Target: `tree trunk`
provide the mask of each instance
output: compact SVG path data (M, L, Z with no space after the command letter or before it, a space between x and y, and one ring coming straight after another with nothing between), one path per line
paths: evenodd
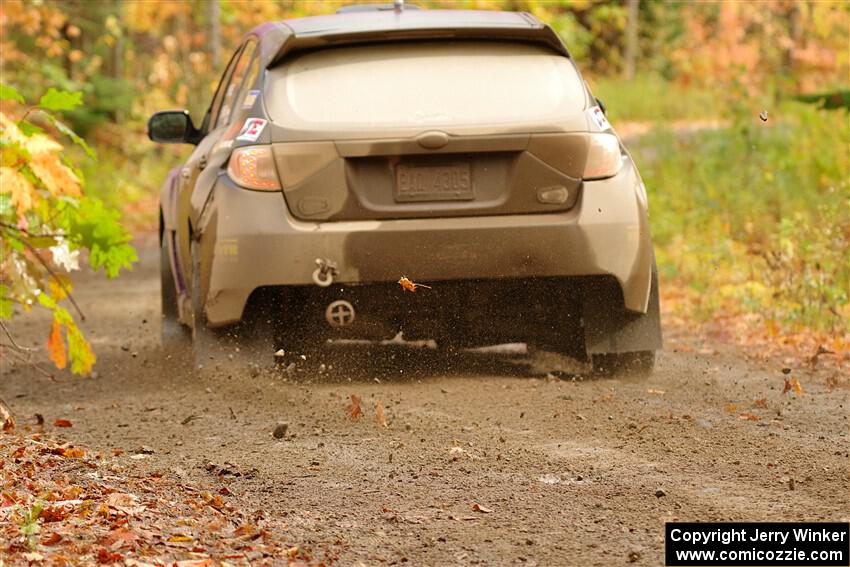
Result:
M624 63L624 73L625 79L630 80L634 79L635 73L636 61L638 53L638 32L639 4L640 0L627 0L627 13L626 36L626 41Z
M207 20L208 22L208 50L210 55L213 70L216 70L221 57L221 38L220 15L220 0L208 0Z

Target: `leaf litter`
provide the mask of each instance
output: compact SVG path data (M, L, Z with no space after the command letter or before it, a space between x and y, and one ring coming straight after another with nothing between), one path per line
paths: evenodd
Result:
M145 474L129 471L126 462L109 454L105 456L55 441L40 434L3 434L0 438L0 552L10 563L79 564L122 564L128 566L246 565L275 563L282 558L289 564L321 566L335 562L335 554L328 548L320 549L316 558L310 547L298 546L281 538L288 528L282 520L272 517L265 510L243 511L218 476L209 490L157 471Z

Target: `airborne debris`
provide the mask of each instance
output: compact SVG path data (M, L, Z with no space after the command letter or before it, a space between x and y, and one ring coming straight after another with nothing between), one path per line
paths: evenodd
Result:
M361 401L360 397L352 393L350 397L351 401L347 409L350 418L355 419L359 419L362 415L362 411L360 403Z
M3 432L10 432L14 431L15 427L15 422L10 409L1 399L0 402L0 425Z
M782 393L784 394L791 390L798 396L802 395L802 387L797 378L792 378L790 379L784 379L784 384Z
M814 355L808 359L808 363L813 367L817 365L819 357L824 354L831 355L835 355L836 353L826 348L822 345L818 345L817 349Z
M375 419L379 426L386 428L388 425L387 420L383 406L380 400L376 402L375 415Z
M419 288L432 289L431 287L423 284L419 284L415 283L404 275L397 281L405 291L414 292Z
M276 439L281 439L285 437L287 433L288 427L288 423L283 422L277 425L273 432L273 437Z

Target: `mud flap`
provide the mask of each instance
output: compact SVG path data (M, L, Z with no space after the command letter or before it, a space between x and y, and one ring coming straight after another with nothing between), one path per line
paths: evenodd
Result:
M583 315L585 346L587 355L603 353L618 353L661 350L662 342L657 271L653 261L650 295L646 314L640 314L627 311L624 307L622 292L617 282L613 279L587 287L583 296Z

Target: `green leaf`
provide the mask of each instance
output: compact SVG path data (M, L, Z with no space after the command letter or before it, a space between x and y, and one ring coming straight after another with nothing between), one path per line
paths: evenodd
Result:
M25 101L23 97L19 93L16 89L10 86L0 83L0 100L14 100L20 103L24 103Z
M10 295L10 288L4 284L0 284L0 319L10 320L13 312L13 304Z
M41 249L48 248L55 246L57 242L56 238L51 236L30 236L26 239L32 247L37 249Z
M0 139L0 149L4 150L0 156L0 165L12 167L16 166L20 162L29 162L31 159L31 155L26 149L16 142L4 140Z
M43 134L45 130L27 121L23 121L18 123L18 127L25 136L29 137L35 134Z
M97 158L95 151L87 144L83 138L78 135L69 127L55 117L54 116L45 114L49 121L63 134L67 135L73 142L81 147L90 158L95 159Z
M40 293L37 298L39 303L46 308L52 310L56 308L57 306L55 301L45 293Z
M77 107L82 105L82 92L77 92L59 91L52 87L41 98L38 106L46 110L53 111L57 111L72 110Z

